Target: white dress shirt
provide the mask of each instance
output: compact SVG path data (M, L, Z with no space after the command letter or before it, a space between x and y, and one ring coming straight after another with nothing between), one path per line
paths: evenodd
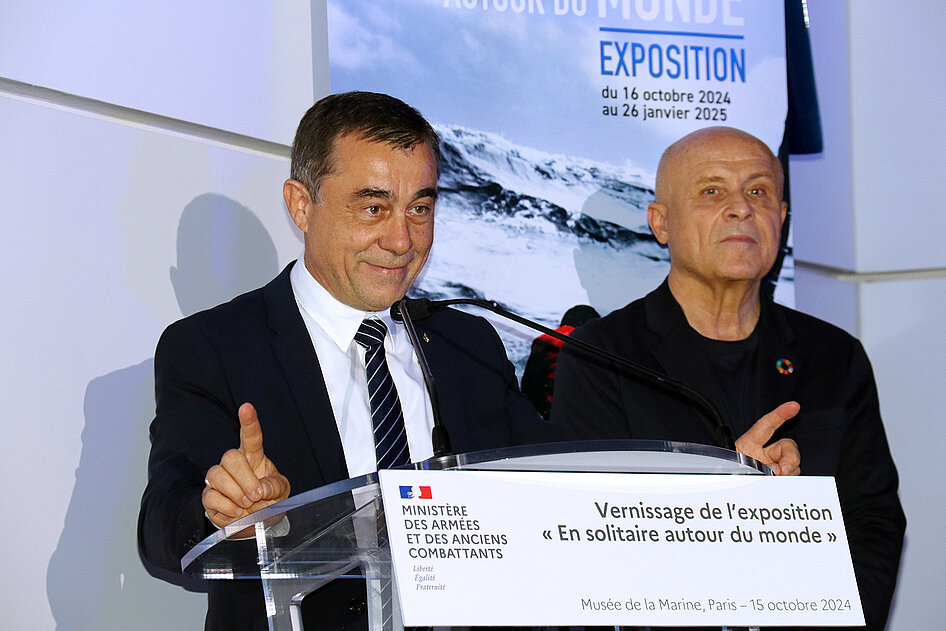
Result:
M401 402L412 463L429 458L433 455L431 440L433 417L421 370L403 323L395 323L388 312L365 312L342 304L311 276L300 257L289 273L294 296L316 352L340 436L350 478L377 470L373 432L365 371L365 349L353 339L365 317L372 316L383 320L389 329L384 344L387 363Z

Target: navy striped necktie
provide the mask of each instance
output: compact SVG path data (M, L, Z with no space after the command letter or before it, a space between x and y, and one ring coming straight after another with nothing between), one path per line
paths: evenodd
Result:
M365 318L353 339L366 349L366 373L378 468L383 469L390 468L410 463L410 456L402 409L396 388L387 365L383 343L388 329L383 321L375 318Z

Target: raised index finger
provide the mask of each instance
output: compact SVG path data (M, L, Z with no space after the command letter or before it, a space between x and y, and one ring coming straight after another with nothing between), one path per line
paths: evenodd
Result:
M756 445L763 446L769 441L776 430L788 420L797 415L800 409L800 404L794 401L790 401L780 405L776 409L760 418L739 440L747 440Z
M238 414L240 422L240 444L239 451L243 453L252 467L254 467L265 458L263 451L263 438L261 429L256 411L253 405L249 403L245 403L238 409Z

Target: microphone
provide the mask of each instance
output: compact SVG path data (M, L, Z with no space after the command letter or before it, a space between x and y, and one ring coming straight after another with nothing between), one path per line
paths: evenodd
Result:
M733 435L716 406L701 393L683 382L588 343L563 334L504 309L495 301L459 298L446 300L410 299L406 297L392 307L391 314L396 321L404 320L406 326L409 319L419 320L429 317L436 311L453 305L462 304L484 308L498 315L572 345L595 357L609 361L623 369L636 379L695 407L705 414L702 418L718 446L732 450L736 447ZM420 356L419 345L416 341L416 333L411 336L412 322L407 331ZM421 362L424 371L425 358ZM435 417L435 429L438 422Z
M448 433L441 421L436 382L431 370L422 346L419 341L413 322L414 319L424 319L431 315L430 311L423 310L421 306L412 306L407 303L419 302L404 297L398 302L393 304L390 310L390 314L393 320L404 323L409 338L417 356L428 394L430 399L433 418L433 425L431 437L434 458L453 454Z
M441 308L438 302L432 302L427 299L414 299L405 297L405 298L391 306L391 317L396 321L401 321L404 319L402 315L402 310L407 312L409 318L412 322L430 317L434 310ZM432 304L435 308L431 309Z

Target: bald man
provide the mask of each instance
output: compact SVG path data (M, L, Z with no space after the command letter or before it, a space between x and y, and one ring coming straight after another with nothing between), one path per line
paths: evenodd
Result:
M884 629L897 575L906 521L897 496L898 478L884 432L872 370L860 342L837 327L772 302L760 294L761 281L775 261L787 205L782 199L783 177L779 162L765 144L745 132L716 126L691 133L667 148L658 166L655 202L648 206L649 224L657 240L669 249L671 265L667 279L651 294L575 331L574 336L683 381L707 396L720 410L733 435L758 433L760 425L775 414L773 439L795 440L802 455L804 474L835 476L868 630ZM643 385L613 367L565 347L560 356L551 418L573 438L628 438L672 440L712 444L713 438L698 409Z

